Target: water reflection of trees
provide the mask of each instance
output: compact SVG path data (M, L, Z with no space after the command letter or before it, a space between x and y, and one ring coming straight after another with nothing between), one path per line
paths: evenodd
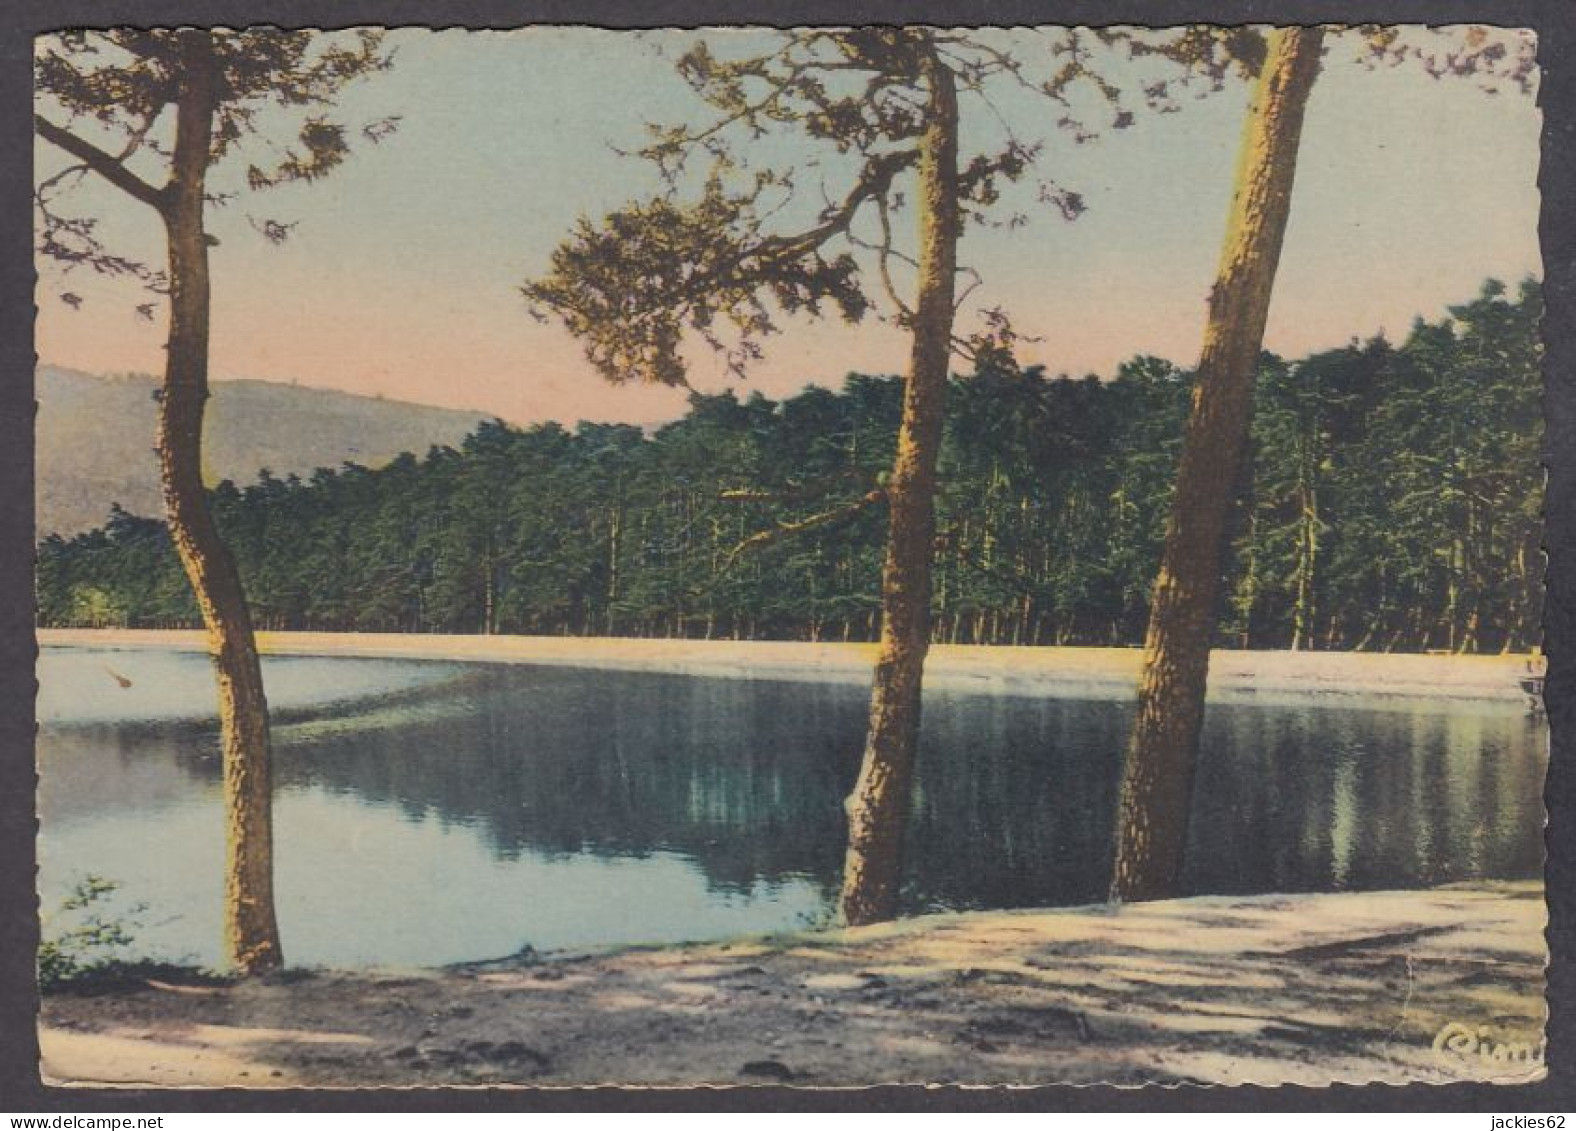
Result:
M1542 865L1541 791L1544 767L1540 729L1531 719L1489 706L1482 711L1285 709L1212 708L1208 739L1214 750L1200 770L1198 813L1192 827L1186 881L1190 889L1226 892L1424 886L1482 877L1521 877L1538 874Z
M673 850L698 860L713 883L728 889L801 875L832 880L841 864L841 797L853 772L861 730L862 694L853 688L538 669L501 670L464 688L440 718L416 712L406 725L328 735L281 749L280 785L316 785L400 808L413 817L429 817L477 827L502 859L526 853L635 856Z
M844 843L842 800L855 774L863 727L864 689L847 685L696 679L646 674L488 668L441 690L439 699L406 697L380 706L376 723L282 730L277 774L280 788L317 788L478 830L501 859L523 854L633 856L668 850L694 859L714 886L728 891L801 876L835 887ZM1418 886L1471 877L1534 875L1542 863L1539 731L1515 715L1228 706L1211 709L1186 884L1193 893ZM1068 904L1102 899L1107 881L1116 784L1129 707L1121 703L934 694L928 700L910 849L910 908ZM219 767L188 729L143 726L122 735L118 760L127 768L158 746L198 779L214 779Z

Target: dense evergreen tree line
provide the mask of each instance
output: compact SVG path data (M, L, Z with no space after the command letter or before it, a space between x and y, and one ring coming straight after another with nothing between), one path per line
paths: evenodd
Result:
M591 634L869 640L876 634L883 531L882 476L891 463L901 389L896 379L851 375L840 393L813 387L779 404L759 395L693 395L687 416L650 434L626 425L484 425L461 444L371 470L355 466L213 490L210 504L240 566L259 626L280 629ZM1400 347L1378 339L1291 362L1266 355L1257 387L1251 468L1241 485L1221 645L1269 648L1495 651L1535 645L1541 593L1539 287L1527 282L1514 297L1493 283L1438 323L1419 322ZM1105 382L988 369L952 382L940 476L934 635L943 642L1008 644L1139 644L1143 635L1191 375L1161 360L1138 357ZM46 625L191 626L200 620L162 522L115 510L103 528L39 547L39 618Z

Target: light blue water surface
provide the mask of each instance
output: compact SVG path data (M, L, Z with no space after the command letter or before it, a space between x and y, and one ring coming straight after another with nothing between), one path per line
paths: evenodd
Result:
M707 678L543 667L361 659L267 657L264 672L275 717L277 889L282 938L293 964L426 965L503 956L520 950L719 938L803 926L825 918L835 896L845 833L841 804L857 770L867 693L863 685ZM1540 874L1545 728L1513 703L1319 698L1303 705L1236 703L1210 707L1185 884L1190 894L1412 887L1473 878ZM217 962L224 837L211 666L199 653L47 648L40 661L41 895L46 915L85 873L118 880L122 905L141 903L138 952L176 960ZM908 910L1080 904L1100 900L1108 880L1115 790L1132 709L1122 701L928 691L905 896Z

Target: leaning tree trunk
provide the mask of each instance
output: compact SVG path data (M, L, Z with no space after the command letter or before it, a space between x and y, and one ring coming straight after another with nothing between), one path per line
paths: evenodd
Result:
M206 501L201 474L201 438L208 383L209 311L208 238L204 229L205 186L216 103L216 66L208 33L190 31L184 51L172 177L163 208L169 253L170 325L157 437L164 501L171 534L205 621L219 692L226 833L224 936L227 961L247 974L274 968L283 962L273 900L270 748L267 709L253 628L235 562L221 540Z
M1174 895L1181 869L1204 706L1210 646L1225 552L1226 521L1248 434L1253 383L1288 214L1305 106L1319 69L1323 29L1294 27L1274 31L1246 123L1231 215L1207 325L1147 633L1136 721L1127 754L1119 808L1112 899L1141 900Z
M912 349L894 465L887 485L890 525L882 579L882 630L871 701L867 740L858 781L847 802L849 838L841 900L841 916L850 926L883 921L895 916L920 717L922 672L929 641L937 459L942 436L953 323L956 244L959 232L957 185L957 98L953 75L932 52L924 65L929 94L927 125L921 144L919 199L920 233L918 288L912 328Z

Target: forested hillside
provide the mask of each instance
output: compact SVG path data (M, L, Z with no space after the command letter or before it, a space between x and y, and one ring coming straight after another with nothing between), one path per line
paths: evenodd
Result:
M259 625L271 628L429 632L567 633L866 640L875 636L884 516L882 474L891 463L900 388L895 379L851 375L840 392L813 387L787 400L693 395L689 415L650 434L625 425L482 425L461 443L371 469L354 464L237 487L227 480L211 496L224 536L238 556ZM1266 648L1497 651L1536 645L1541 592L1539 289L1529 282L1514 296L1490 282L1476 300L1434 323L1419 322L1400 345L1378 339L1294 361L1265 357L1257 389L1251 470L1241 485L1221 645ZM1191 377L1165 361L1137 357L1107 381L988 370L952 381L942 465L934 634L948 643L1140 644ZM199 620L162 523L117 510L104 527L70 539L48 537L39 550L40 617L46 625L194 626Z
M321 463L349 459L376 466L405 451L435 443L456 443L484 417L480 415L296 385L246 380L216 382L205 428L205 456L214 475L250 483L261 468L306 474ZM153 448L157 379L143 375L97 375L45 365L37 371L37 533L73 535L103 523L112 502L138 514L161 514L157 466Z

